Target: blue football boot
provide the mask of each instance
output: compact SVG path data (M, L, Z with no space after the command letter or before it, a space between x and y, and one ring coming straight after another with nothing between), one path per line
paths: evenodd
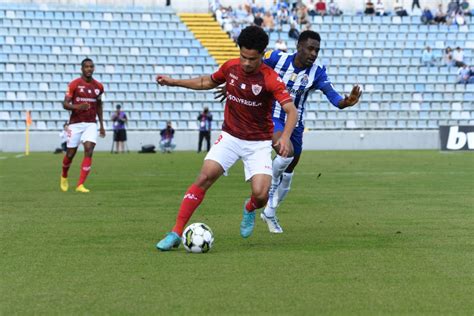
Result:
M172 249L170 248L178 248L181 242L181 239L178 234L174 232L171 232L166 235L166 237L159 242L157 243L156 248L162 251L168 251Z
M252 234L255 224L255 211L249 212L247 211L245 207L249 200L250 199L247 199L244 204L243 211L243 218L240 225L240 233L243 238L247 238L248 237Z

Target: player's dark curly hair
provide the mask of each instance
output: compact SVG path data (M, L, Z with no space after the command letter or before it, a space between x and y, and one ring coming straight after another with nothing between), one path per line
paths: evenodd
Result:
M313 39L319 42L321 42L321 38L319 34L319 33L309 30L305 31L304 31L299 35L297 44L299 44L309 39Z
M257 50L260 54L263 53L267 46L269 41L268 35L266 33L261 27L255 26L249 26L242 30L238 38L237 42L240 48L245 47L246 49L250 49Z
M83 59L81 63L81 67L84 67L85 63L88 62L92 62L93 64L93 60L89 58L84 58L86 59Z

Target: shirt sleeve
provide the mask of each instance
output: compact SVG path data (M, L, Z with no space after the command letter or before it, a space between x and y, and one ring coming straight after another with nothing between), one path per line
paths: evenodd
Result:
M100 92L98 96L97 97L98 100L102 100L102 97L104 93L104 87L100 82L99 85L99 90Z
M264 55L263 62L267 65L272 68L276 68L275 67L279 59L280 54L281 56L281 51L277 50L268 50Z
M336 107L339 107L339 103L343 98L334 88L332 84L327 75L325 66L324 68L323 66L318 76L318 71L316 75L318 77L315 81L315 89L321 90L325 95L328 100Z
M227 68L229 62L226 62L214 73L211 75L211 80L219 84L226 82L226 78Z
M73 81L69 83L67 87L65 97L68 98L73 98L74 94L74 92L77 87L76 81Z
M279 76L273 71L270 75L268 75L266 79L266 83L267 89L280 104L281 105L283 105L287 103L292 101L292 99L290 95L286 89L285 85Z

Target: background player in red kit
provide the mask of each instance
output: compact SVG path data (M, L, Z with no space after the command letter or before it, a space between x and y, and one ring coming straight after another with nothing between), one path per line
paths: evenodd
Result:
M82 73L81 77L76 79L69 83L63 104L64 109L71 111L69 123L67 142L67 152L63 159L62 172L60 187L62 191L68 191L68 171L80 143L83 143L84 149L84 158L81 165L80 177L76 189L77 192L86 193L90 191L83 186L91 167L93 151L97 140L97 128L96 117L99 117L100 131L100 136L105 138L105 131L103 123L103 115L102 96L104 92L103 85L92 77L94 70L94 64L91 59L87 58L81 62L81 69Z
M293 150L289 138L296 124L297 112L296 108L282 81L272 69L262 63L263 54L268 42L268 35L258 26L249 26L242 31L238 39L238 44L240 48L240 59L233 59L228 61L214 74L191 79L179 80L160 75L156 76L159 85L178 86L198 90L212 89L223 83L227 85L227 97L222 132L218 139L207 155L198 178L188 189L183 198L175 224L171 232L157 244L157 248L163 251L179 246L183 229L195 210L204 199L205 193L222 174L226 174L229 168L239 159L243 160L246 180L251 182L252 197L245 201L243 211L243 219L240 226L241 236L245 238L250 236L253 230L255 221L255 210L264 206L267 200L272 176L272 161L271 157L273 125L271 114L273 100L278 100L287 115L287 121L281 137L277 142L278 152L285 157Z

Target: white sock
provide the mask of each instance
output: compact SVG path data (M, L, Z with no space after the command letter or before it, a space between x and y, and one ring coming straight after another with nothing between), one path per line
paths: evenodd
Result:
M294 173L283 173L281 182L277 190L278 201L278 205L283 201L290 190L291 188L292 176L293 178Z
M272 165L272 174L273 172L272 179L272 184L276 185L280 182L280 178L283 173L291 163L292 162L294 157L289 157L285 158L279 155L277 155L274 159Z
M284 173L284 170L290 165L293 160L293 157L287 157L287 158L277 155L274 159L272 165L272 185L270 189L269 195L269 199L265 208L264 212L267 217L274 217L276 213L276 209L278 204L279 199L270 199L275 194L278 189L279 192L280 179Z

